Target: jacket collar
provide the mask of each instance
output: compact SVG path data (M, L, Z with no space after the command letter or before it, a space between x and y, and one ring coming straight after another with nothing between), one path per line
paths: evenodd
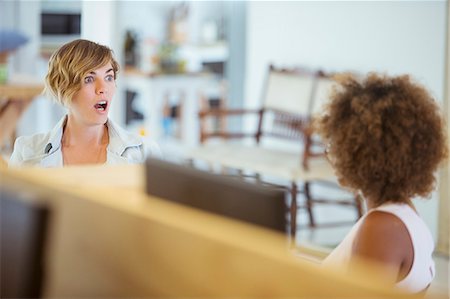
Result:
M45 146L44 150L44 154L51 154L60 149L61 148L61 144L63 133L63 129L67 121L67 116L64 116L55 126L50 132L48 142Z
M107 124L109 135L109 140L108 151L120 156L124 153L127 148L132 147L137 147L143 144L142 140L137 136L131 134L123 129L110 119L108 119Z

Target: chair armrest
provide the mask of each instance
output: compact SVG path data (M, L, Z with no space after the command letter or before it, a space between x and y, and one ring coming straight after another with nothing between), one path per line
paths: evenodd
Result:
M201 137L201 142L203 142L210 138L214 138L231 139L237 139L250 137L255 138L255 134L253 133L230 132L213 132L211 133L202 133L200 139Z
M210 116L213 117L221 117L233 115L241 115L249 113L260 113L262 109L209 109L207 110L203 110L199 112L199 115L200 119Z
M317 133L314 131L314 127L311 122L303 130L305 143L304 147L303 156L303 160L302 164L305 170L309 170L309 158L326 158L325 151L325 144L320 140L314 139L314 135ZM317 152L317 148L319 148L318 150Z
M255 138L257 133L230 132L223 128L210 132L206 131L206 118L216 118L220 121L224 121L224 119L230 116L242 116L246 114L261 114L263 110L259 109L210 109L206 110L199 111L200 129L200 144L211 138L235 139L242 138L246 138L250 137Z

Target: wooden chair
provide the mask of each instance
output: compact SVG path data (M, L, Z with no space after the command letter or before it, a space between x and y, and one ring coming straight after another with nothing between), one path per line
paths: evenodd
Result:
M324 104L328 101L330 93L335 84L331 74L327 74L322 71L318 71L316 74L316 78L309 110L310 121L322 112ZM315 227L316 223L313 211L313 205L318 204L329 204L353 206L356 210L358 219L363 215L364 211L361 199L358 194L354 194L352 198L346 199L328 199L307 197L307 206L310 226ZM313 150L313 148L323 148L323 144L317 134L316 135L312 129L307 131L305 138L305 155L304 160L308 160L311 156L315 157L324 155L324 151L319 149L319 152ZM328 186L335 188L339 188L338 184L331 182L326 182ZM337 223L327 223L332 225ZM308 182L305 183L307 186Z
M311 129L312 110L316 108L313 102L317 96L322 95L322 90L316 88L325 86L328 81L318 82L319 74L300 69L290 70L280 70L270 65L266 81L261 108L252 110L242 109L234 109L228 110L218 109L199 112L201 124L209 117L220 117L253 114L257 116L257 128L253 132L219 131L205 131L204 127L200 124L200 146L192 149L187 153L188 159L205 161L212 166L217 164L221 167L235 169L256 174L257 179L289 182L289 191L291 196L290 215L290 234L295 237L297 226L297 193L301 192L305 194L306 202L305 207L309 216L309 224L312 228L316 225L312 209L314 201L310 191L310 181L334 180L334 172L324 156L322 147ZM240 139L244 137L250 137L254 142L233 142L234 139ZM210 142L215 136L226 142ZM304 185L302 189L297 186L299 182ZM358 216L362 213L358 209Z

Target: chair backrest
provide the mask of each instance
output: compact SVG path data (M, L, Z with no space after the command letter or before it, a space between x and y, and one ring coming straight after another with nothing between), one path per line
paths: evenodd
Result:
M313 118L316 117L322 113L324 106L330 98L331 93L335 84L331 74L326 74L322 71L318 71L316 75L314 86L308 113L309 117L309 121L312 122ZM303 167L307 170L309 167L309 159L315 157L325 157L324 153L325 147L320 137L311 130L310 130L307 136L305 141L305 145L303 155Z
M319 71L316 77L313 92L309 109L308 114L313 117L316 115L321 113L323 106L327 103L329 99L334 86L336 82L332 79L332 75L326 74L320 71Z
M307 115L314 85L314 74L305 70L295 69L291 70L283 69L277 69L271 65L266 80L266 81L262 104L264 109L288 113L288 114Z
M304 129L309 119L309 109L315 81L315 73L306 70L296 69L289 70L285 69L280 69L270 66L263 91L262 100L262 108L256 138L259 143L261 136L273 136L279 138L300 140L303 136L302 129Z

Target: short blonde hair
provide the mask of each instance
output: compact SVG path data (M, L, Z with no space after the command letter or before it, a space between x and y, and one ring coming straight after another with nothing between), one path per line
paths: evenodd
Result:
M62 46L52 55L49 61L49 68L45 80L45 93L52 97L58 102L63 105L67 105L71 101L73 96L80 88L83 77L91 71L111 63L114 73L115 80L119 70L119 66L113 55L113 51L109 47L90 41L81 39L77 39Z

